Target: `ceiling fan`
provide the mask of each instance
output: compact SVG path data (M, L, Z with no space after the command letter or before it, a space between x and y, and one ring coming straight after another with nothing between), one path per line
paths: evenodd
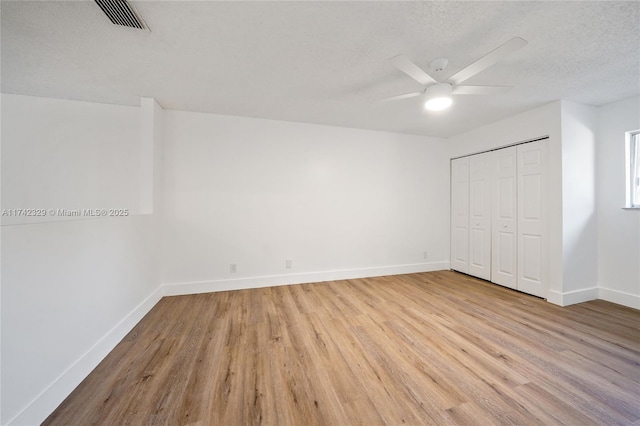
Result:
M474 95L497 94L503 93L509 90L512 86L460 86L461 83L496 63L513 52L525 46L528 42L521 38L515 37L450 77L445 79L438 79L429 74L416 65L404 55L398 55L388 59L393 65L426 87L424 90L391 97L383 99L384 101L403 99L424 95L425 99L425 109L436 111L445 109L452 104L452 95ZM435 76L440 73L447 67L448 59L437 59L430 63L430 69Z

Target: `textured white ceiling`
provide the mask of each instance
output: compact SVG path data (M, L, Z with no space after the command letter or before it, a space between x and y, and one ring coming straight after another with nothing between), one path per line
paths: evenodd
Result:
M1 90L10 93L137 105L141 96L155 97L164 108L315 123L444 137L460 133L557 99L566 99L593 105L601 105L640 93L640 2L575 1L569 2L278 2L138 1L133 3L152 31L148 32L113 26L93 1L1 1ZM448 76L517 35L529 41L528 45L464 83L471 85L515 85L508 94L493 96L456 96L452 109L438 113L425 113L418 98L385 103L371 103L375 99L422 89L420 85L395 68L386 60L401 52L426 69L434 58L449 58Z

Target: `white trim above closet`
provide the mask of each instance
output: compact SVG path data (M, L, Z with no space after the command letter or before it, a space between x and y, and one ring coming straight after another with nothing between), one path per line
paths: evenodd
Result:
M546 297L548 285L547 224L546 202L547 184L547 137L478 154L451 159L451 269L484 279L511 288L541 297Z

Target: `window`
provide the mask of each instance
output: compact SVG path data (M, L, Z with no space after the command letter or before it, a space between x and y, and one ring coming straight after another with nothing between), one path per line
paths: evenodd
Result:
M626 132L626 208L640 208L640 130Z

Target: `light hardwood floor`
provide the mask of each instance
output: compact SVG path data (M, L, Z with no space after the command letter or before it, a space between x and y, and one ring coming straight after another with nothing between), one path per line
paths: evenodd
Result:
M546 424L591 425L640 424L640 311L597 300L561 309L542 300L449 271L163 298L112 352L45 421L46 425L305 425Z

